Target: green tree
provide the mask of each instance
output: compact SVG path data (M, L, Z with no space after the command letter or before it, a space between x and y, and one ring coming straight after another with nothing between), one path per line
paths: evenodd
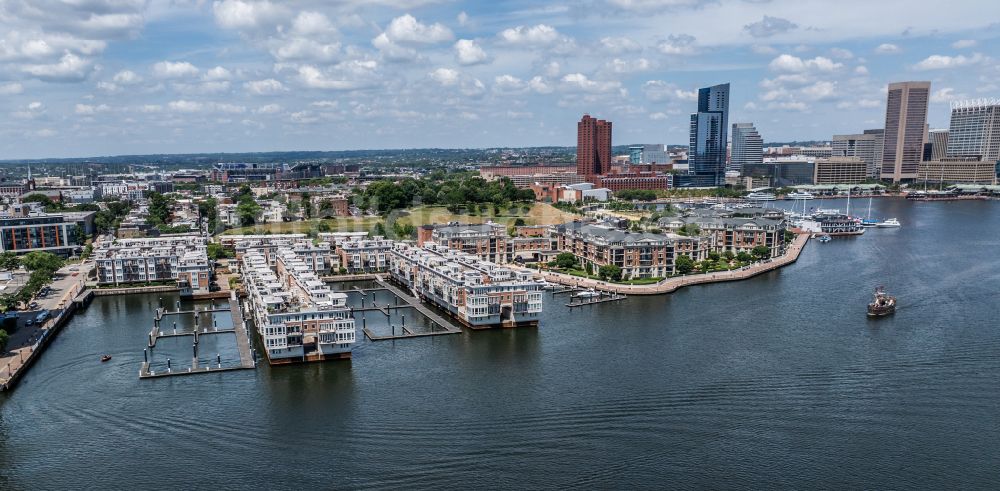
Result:
M751 252L753 256L760 260L766 259L766 258L770 257L770 248L764 245L758 245L753 248Z
M675 259L675 269L678 273L683 274L688 274L694 269L695 263L689 256L685 255L678 255Z
M8 251L0 254L0 269L13 271L19 268L21 264L20 259L14 252Z
M748 262L752 260L753 256L745 251L740 251L736 256L737 260L741 262Z
M732 261L737 256L730 250L728 250L723 253L723 257L728 261Z
M41 193L32 193L22 198L21 201L25 203L31 203L29 202L40 203L42 206L47 208L53 206L54 202L46 195Z
M0 354L5 353L9 340L9 335L6 330L0 328Z
M712 251L708 253L708 257L710 261L717 262L721 257L721 256L718 252Z
M247 226L255 224L257 217L261 211L261 207L256 201L251 198L246 198L238 203L237 208L237 213L240 219L241 226Z
M615 265L605 265L599 267L598 273L599 277L603 280L621 281L622 276L622 272L621 268Z
M34 272L44 272L53 273L63 266L64 260L58 256L49 252L33 251L22 256L21 261L27 270Z
M170 210L173 200L158 192L151 192L148 197L148 222L154 226L167 223L170 215Z
M514 220L513 225L516 227L525 226L526 224L525 220L519 217Z
M578 261L575 255L571 253L567 252L562 252L557 255L554 262L555 266L562 269L572 269L578 266Z

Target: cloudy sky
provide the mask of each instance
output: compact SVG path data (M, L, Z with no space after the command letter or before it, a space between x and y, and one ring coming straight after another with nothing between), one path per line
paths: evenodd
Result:
M883 125L885 85L890 81L932 80L931 127L947 127L950 100L1000 96L1000 2L989 0L916 1L827 0L574 0L566 2L407 0L0 0L0 127L0 159L216 151L327 150L371 148L575 145L575 122L584 112L614 121L614 143L684 143L697 87L732 82L731 122L755 121L767 141L823 138Z

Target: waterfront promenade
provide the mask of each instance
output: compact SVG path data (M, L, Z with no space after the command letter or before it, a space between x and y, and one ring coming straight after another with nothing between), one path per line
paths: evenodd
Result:
M90 272L91 265L86 264L80 265L74 264L65 266L56 273L54 281L50 286L50 294L43 298L38 298L38 310L23 312L17 321L19 327L11 335L7 351L0 354L0 390L9 390L27 368L42 354L44 348L61 326L67 321L75 307L73 301L85 288L85 279ZM42 323L29 326L25 322L43 312L49 312L49 318Z
M593 289L607 292L632 295L653 295L671 293L686 286L718 282L735 281L749 278L787 265L796 261L809 238L809 234L798 234L786 250L783 255L739 269L722 272L681 276L666 279L657 283L645 285L631 285L607 282L548 271L540 271L541 277L548 282L585 289Z

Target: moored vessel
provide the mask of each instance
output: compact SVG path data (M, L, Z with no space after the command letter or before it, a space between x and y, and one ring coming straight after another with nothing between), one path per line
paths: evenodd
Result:
M895 218L890 218L876 225L880 228L896 228L901 227L900 222Z

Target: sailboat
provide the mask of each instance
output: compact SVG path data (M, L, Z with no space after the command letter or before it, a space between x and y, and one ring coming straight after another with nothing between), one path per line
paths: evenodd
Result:
M863 219L861 223L863 227L876 227L879 225L879 221L871 218L871 210L872 198L870 195L868 206L867 218Z

